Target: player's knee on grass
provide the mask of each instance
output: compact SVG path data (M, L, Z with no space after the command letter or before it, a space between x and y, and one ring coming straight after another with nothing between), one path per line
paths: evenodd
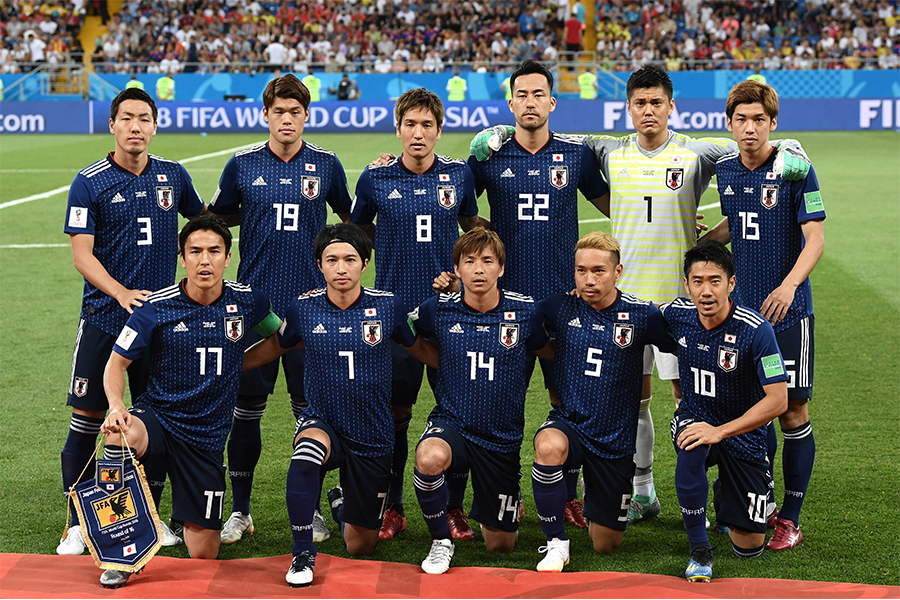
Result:
M549 428L541 431L536 435L534 443L535 451L535 462L541 465L560 465L564 463L567 457L568 451L568 438L560 430Z
M378 534L378 530L369 529L347 523L345 523L343 532L346 549L349 555L354 557L369 556L373 554L379 539Z
M213 559L217 558L220 543L221 535L220 531L216 529L209 529L193 523L184 522L184 541L192 558L201 559Z
M759 549L759 554L761 554L763 546L765 542L765 533L755 533L742 530L733 526L729 526L729 536L735 552L738 556L751 558L756 549Z
M518 537L517 532L508 532L484 525L481 530L485 540L485 545L488 552L495 553L501 553L505 554L510 553L514 550Z
M624 535L624 531L618 531L605 527L594 522L591 522L589 531L595 552L602 554L612 554L617 553L621 546Z
M420 443L416 450L416 469L424 475L438 475L448 469L452 460L452 450L450 446L446 441L436 438L428 438Z

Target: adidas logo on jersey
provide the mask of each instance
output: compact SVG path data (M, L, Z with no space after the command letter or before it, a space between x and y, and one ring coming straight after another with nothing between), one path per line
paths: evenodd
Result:
M188 327L182 321L172 329L175 332L186 332L188 331Z
M623 168L619 173L620 178L621 177L625 177L629 175L627 168Z
M730 185L728 185L725 190L724 189L723 195L734 195L734 193Z
M503 172L501 173L500 177L503 178L511 178L515 177L514 173L512 172L510 168L508 168Z
M568 322L568 325L572 327L576 327L581 328L582 326L578 317L576 317Z
M464 333L464 331L459 323L457 322L454 326L449 329L449 332L456 333Z
M324 327L322 323L319 323L312 331L312 333L317 334L323 334L327 333L327 331Z
M267 184L261 175L255 180L253 181L252 186L266 186Z
M681 346L687 348L687 345L685 337L681 337L680 339L679 337L678 344Z
M402 196L399 191L395 188L388 196L389 199L398 199L402 198Z
M126 200L120 193L116 193L114 197L112 198L111 203L118 203L125 202Z

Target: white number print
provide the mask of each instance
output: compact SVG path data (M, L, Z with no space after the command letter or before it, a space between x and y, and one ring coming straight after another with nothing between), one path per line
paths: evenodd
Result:
M739 212L742 224L742 235L744 239L751 240L760 240L760 234L759 225L757 221L758 217L758 213L754 212Z
M785 360L784 361L788 377L787 385L788 389L796 387L796 370L789 368L790 367L794 367L796 362L795 360Z
M477 372L478 369L483 369L488 371L488 381L494 381L494 357L489 357L485 361L485 356L483 352L467 352L466 354L470 361L470 380L476 380Z
M594 365L595 369L591 370L587 369L584 371L584 375L594 377L599 377L601 373L602 361L599 357L602 355L602 349L588 347L586 361L589 364Z
M748 506L748 513L749 517L753 522L760 523L764 523L766 520L767 494L756 494L748 491L747 495L749 499Z
M200 354L200 375L206 375L207 367L207 354L211 355L215 355L216 359L215 375L220 376L222 373L222 347L212 347L208 348L198 347L195 351Z
M629 494L622 494L622 502L620 508L623 512L624 511L622 515L618 517L618 522L628 522L627 513L630 507L631 495Z
M273 203L273 207L276 211L276 230L293 231L298 231L299 227L299 205L290 203Z
M518 195L520 202L518 206L518 220L523 221L548 221L550 216L546 213L549 209L549 194L527 194L523 193ZM530 210L530 214L525 212Z
M337 355L348 358L348 379L352 380L355 379L354 356L352 351L339 351Z
M711 397L715 397L716 393L715 380L715 373L704 370L700 370L694 367L690 367L693 374L694 384L694 393L704 396Z
M432 242L432 215L416 215L416 242Z
M223 512L224 491L205 490L203 495L207 497L207 502L205 518L210 519L214 518L212 515L214 508L214 500L218 498L218 514L216 518L221 519Z
M141 246L152 245L152 240L151 219L147 217L140 217L136 219L139 224L144 226L139 227L139 234L144 234L145 236L143 239L139 238L136 245Z
M500 494L498 495L500 502L498 516L498 520L502 521L504 517L504 512L512 512L512 522L518 522L519 514L519 502L518 498L511 495Z

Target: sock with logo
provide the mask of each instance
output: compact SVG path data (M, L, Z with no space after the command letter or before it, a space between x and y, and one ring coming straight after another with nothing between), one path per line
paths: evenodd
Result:
M433 475L425 475L414 468L414 486L417 498L421 508L425 522L433 539L450 539L451 536L446 518L447 514L448 491L446 486L444 473Z
M783 464L784 490L783 504L779 510L779 518L790 520L795 526L799 526L799 515L812 473L815 457L815 442L810 422L808 421L799 427L789 430L781 430L784 440L782 460Z
M546 466L533 462L532 477L533 495L540 522L541 527L548 540L556 538L563 540L568 539L565 530L564 514L567 494L563 471L563 465Z

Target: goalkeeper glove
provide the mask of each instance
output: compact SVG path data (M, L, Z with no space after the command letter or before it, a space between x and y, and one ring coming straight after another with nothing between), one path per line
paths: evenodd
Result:
M477 161L482 162L488 160L491 156L493 152L499 150L503 143L516 132L515 128L511 126L499 125L481 131L473 138L470 144L470 154L474 155Z
M810 161L797 140L789 139L779 140L776 146L777 153L773 168L776 175L781 175L784 179L793 181L802 180L807 177L810 167Z

